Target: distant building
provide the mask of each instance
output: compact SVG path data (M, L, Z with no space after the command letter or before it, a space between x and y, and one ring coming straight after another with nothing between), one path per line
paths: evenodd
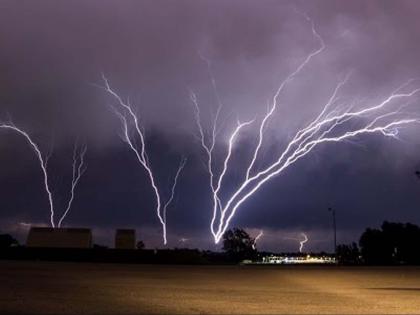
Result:
M92 233L90 229L86 228L62 228L40 227L32 227L29 232L26 245L29 247L37 247L60 248L90 248L92 245Z
M272 255L263 257L262 264L335 264L336 262L335 258L330 256L322 255L317 255L313 256L309 255L303 256L276 255Z
M118 249L135 249L136 245L136 231L133 229L118 229L116 230L115 239L115 248Z

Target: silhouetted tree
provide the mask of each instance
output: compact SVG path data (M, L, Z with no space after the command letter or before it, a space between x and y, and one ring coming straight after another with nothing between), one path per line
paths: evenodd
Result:
M19 245L18 241L11 236L12 235L6 234L0 234L0 248L11 247L11 246L15 246Z
M238 228L233 228L225 232L223 236L223 249L230 259L238 262L247 259L255 259L257 252L253 248L254 240L245 230Z
M387 264L391 263L391 259L390 259L392 252L386 244L382 230L367 228L365 232L361 236L359 243L361 250L361 254L365 263L372 264Z
M337 248L337 254L336 252L337 258L339 263L344 264L348 264L352 265L359 264L361 263L360 256L360 252L358 247L356 243L352 242L354 243L348 245L344 244L338 245Z
M145 249L145 244L144 242L140 240L140 241L137 242L136 247L138 250L142 250Z
M384 234L386 242L391 246L392 255L392 259L394 263L402 264L416 264L420 263L420 228L417 226L409 223L405 224L397 223L391 223L385 221L382 226L382 230Z
M385 221L382 225L380 230L368 228L361 236L359 244L361 248L361 253L365 262L369 264L420 264L420 228L417 226L409 223L405 224L399 223L392 223Z

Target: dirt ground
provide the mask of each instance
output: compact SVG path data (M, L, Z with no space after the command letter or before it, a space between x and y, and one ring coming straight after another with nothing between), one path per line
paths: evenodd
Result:
M276 266L172 266L39 262L24 262L0 261L0 314L151 314L255 314L286 313L313 314L317 313L376 314L420 314L420 267L322 267L298 266L294 267Z

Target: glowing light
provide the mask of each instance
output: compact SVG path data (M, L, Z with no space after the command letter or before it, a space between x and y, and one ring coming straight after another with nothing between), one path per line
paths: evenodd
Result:
M179 239L179 242L184 243L185 243L189 241L189 238L188 238L183 237Z
M166 203L162 202L161 194L156 182L155 176L149 161L146 149L144 132L140 125L140 121L132 106L129 101L125 102L111 87L107 78L102 73L102 77L104 84L103 89L117 101L118 107L114 106L110 106L116 116L120 119L123 129L123 139L125 142L134 153L139 163L143 168L148 176L153 191L156 199L156 214L162 227L163 244L167 244L166 211L173 200L178 178L186 163L186 158L182 158L175 175L171 191L171 194ZM132 137L131 133L137 135L140 143L139 148L136 141Z
M30 227L33 225L31 223L21 222L17 223L21 226L26 227Z
M281 82L272 99L270 108L257 125L258 137L257 145L253 150L251 159L246 169L243 180L226 201L222 201L220 192L222 188L223 179L227 171L229 162L233 153L234 142L243 127L254 124L255 119L244 123L238 123L231 133L227 147L227 152L221 162L222 170L218 175L215 170L215 159L214 148L216 144L217 122L223 104L218 99L218 108L211 129L210 134L208 138L201 123L199 103L197 95L190 90L190 99L195 111L195 121L198 129L201 146L206 154L207 162L207 169L210 179L210 187L212 194L212 218L210 224L210 230L216 244L218 244L240 206L251 196L274 177L281 174L290 166L300 159L307 155L316 147L321 144L343 142L361 135L376 134L398 139L399 130L407 125L420 122L419 117L413 117L401 109L405 106L398 102L409 100L419 92L420 88L408 88L415 80L410 80L402 85L385 97L378 103L361 105L361 109L355 110L355 104L338 104L340 89L349 81L349 74L336 85L327 101L317 116L302 128L297 131L294 136L271 164L261 170L255 170L264 138L264 134L271 117L277 108L279 95L283 92L288 83L295 79L312 60L324 51L325 47L324 41L316 31L311 20L305 15L306 19L311 23L312 33L320 46L307 55L301 63ZM212 86L216 89L214 77L212 77ZM400 105L395 109L395 104Z
M39 147L29 134L22 129L18 127L11 122L7 123L1 123L0 126L1 129L6 129L11 130L15 132L24 137L29 144L36 155L40 165L43 175L45 191L46 191L48 197L50 212L50 223L52 227L56 228L55 219L55 213L53 196L49 185L48 166L49 154L44 158L41 151ZM84 168L84 157L88 148L85 144L82 149L79 153L75 144L75 148L73 154L73 175L71 189L71 196L68 202L65 210L59 221L58 226L59 228L61 226L62 222L68 214L71 208L72 203L74 199L74 192L77 185L86 168Z

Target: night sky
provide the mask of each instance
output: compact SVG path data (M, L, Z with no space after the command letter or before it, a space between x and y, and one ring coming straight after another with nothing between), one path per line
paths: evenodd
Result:
M11 118L15 124L30 133L45 155L52 146L53 152L48 166L57 212L62 212L69 194L73 144L76 138L87 143L87 170L77 189L73 208L63 225L93 228L96 243L111 245L114 228L135 228L148 247L161 246L161 227L154 211L154 197L146 174L121 138L121 123L108 107L116 102L99 86L103 84L101 74L105 74L114 89L125 99L129 97L144 125L150 162L162 191L167 196L181 155L189 159L177 188L174 204L168 211L168 241L170 247L183 246L215 249L209 227L211 216L211 197L203 152L199 144L188 90L193 89L198 96L205 126L217 106L217 101L207 67L200 55L208 59L224 106L221 115L227 129L239 119L244 120L261 117L280 82L318 45L311 32L311 26L300 12L308 14L327 47L285 90L279 102L279 108L268 127L260 167L266 165L276 156L297 129L320 111L340 77L351 71L352 75L342 96L372 102L381 100L408 79L420 77L420 1L207 1L0 1L0 117L4 122ZM344 143L321 145L267 184L241 206L231 225L247 228L252 236L264 229L259 248L270 250L298 250L298 241L290 240L304 232L309 236L306 250L332 250L331 206L337 210L338 242L356 241L366 226L377 227L385 220L420 224L420 181L414 174L420 167L420 124L402 129L397 140L377 135L365 135ZM0 130L0 231L11 233L24 241L29 225L49 225L49 209L38 161L25 140L12 132ZM256 141L257 130L251 128L240 137L224 190L231 193ZM413 115L420 114L420 98L416 97L408 111ZM221 132L218 153L223 154L228 137L228 132Z

